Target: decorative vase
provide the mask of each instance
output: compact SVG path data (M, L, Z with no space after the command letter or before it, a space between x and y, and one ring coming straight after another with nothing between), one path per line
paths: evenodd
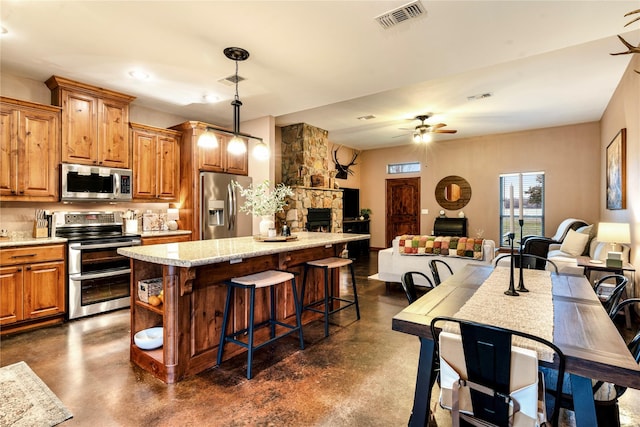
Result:
M261 236L268 236L269 229L274 229L275 227L275 223L273 217L273 215L263 215L259 224L259 232Z

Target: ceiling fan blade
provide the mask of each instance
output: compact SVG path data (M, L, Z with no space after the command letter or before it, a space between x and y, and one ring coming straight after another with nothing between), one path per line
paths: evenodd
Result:
M394 136L391 138L396 138L405 137L411 134L409 133L404 133L406 134L402 134Z
M439 123L431 125L432 128L437 129L443 127L444 127L447 125L443 123Z
M457 130L439 129L435 129L437 130L433 130L433 133L448 133L453 134L457 132Z

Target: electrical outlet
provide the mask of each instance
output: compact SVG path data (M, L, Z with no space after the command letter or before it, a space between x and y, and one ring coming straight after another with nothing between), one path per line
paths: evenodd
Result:
M429 214L429 210L427 209L421 209L421 214L423 215L427 215Z

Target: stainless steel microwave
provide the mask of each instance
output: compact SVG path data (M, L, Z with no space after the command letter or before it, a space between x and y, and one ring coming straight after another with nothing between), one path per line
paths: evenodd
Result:
M132 169L126 169L70 164L63 163L61 166L61 201L97 201L132 200Z

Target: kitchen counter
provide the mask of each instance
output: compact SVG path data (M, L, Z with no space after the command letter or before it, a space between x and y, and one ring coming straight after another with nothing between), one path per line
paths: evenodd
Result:
M294 232L295 240L274 242L257 241L252 237L246 237L158 244L146 246L118 248L118 253L131 259L132 274L131 279L131 326L130 359L137 366L149 372L166 383L174 383L216 366L227 287L225 282L231 278L273 269L285 270L295 274L300 293L305 262L340 255L348 243L370 238L369 234ZM280 322L295 323L295 309L289 284L278 284L276 289L279 294L276 316ZM141 280L162 278L163 304L154 307L140 299L138 284ZM135 345L134 337L137 332L157 326L163 326L163 347L145 351ZM321 274L313 271L309 274L303 303L308 304L324 297L324 282ZM243 293L237 293L233 304L234 320L228 327L237 331L245 327L242 319L248 319L248 308ZM225 360L247 351L242 347L230 345L224 351ZM331 272L333 295L340 294L340 270ZM266 304L260 304L255 313L256 319L266 319L271 308ZM304 325L323 316L306 310L301 318ZM269 289L260 288L256 292L256 300L262 301ZM256 332L256 339L264 340L270 332L266 329Z
M8 247L23 246L44 245L62 243L66 243L68 239L56 237L46 238L35 238L30 236L18 236L6 238L0 238L0 248Z
M325 245L331 245L369 239L369 234L326 233L308 232L293 233L297 240L277 242L270 242L258 241L251 237L228 238L146 246L119 248L117 253L134 259L164 265L183 267L192 267L228 261L241 261L242 259L293 251Z

